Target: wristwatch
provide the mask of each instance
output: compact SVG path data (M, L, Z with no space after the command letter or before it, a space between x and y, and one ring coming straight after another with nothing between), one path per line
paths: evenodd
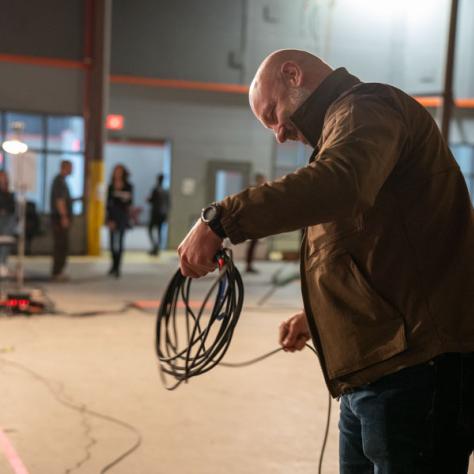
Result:
M226 236L225 232L220 222L221 212L222 214L222 208L214 203L202 209L201 214L201 221L209 226L211 230L221 238L224 239Z

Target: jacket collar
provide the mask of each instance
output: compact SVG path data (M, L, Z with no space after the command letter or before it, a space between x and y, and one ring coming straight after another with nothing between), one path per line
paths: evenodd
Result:
M322 131L325 115L331 104L342 94L361 82L358 78L352 75L344 68L338 68L331 73L316 89L296 111L292 114L290 118L294 125L299 129L311 146L316 147Z

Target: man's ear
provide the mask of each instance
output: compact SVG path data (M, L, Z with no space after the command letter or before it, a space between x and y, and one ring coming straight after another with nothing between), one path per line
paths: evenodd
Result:
M298 64L292 61L285 61L281 66L280 71L286 84L293 87L297 87L301 86L303 77L302 71Z

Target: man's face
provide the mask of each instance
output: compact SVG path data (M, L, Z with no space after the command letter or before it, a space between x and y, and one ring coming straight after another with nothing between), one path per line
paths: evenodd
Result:
M66 163L64 166L64 176L70 176L72 174L73 168L71 163Z
M286 88L282 83L272 84L270 81L262 79L252 92L251 99L251 106L254 113L258 120L267 128L273 131L278 142L283 143L288 140L298 141L307 144L307 140L291 121L290 117L304 101L308 95L305 91L300 88Z

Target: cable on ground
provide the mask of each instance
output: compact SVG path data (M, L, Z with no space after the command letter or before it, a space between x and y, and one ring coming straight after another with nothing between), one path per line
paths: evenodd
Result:
M135 434L135 441L132 446L111 461L100 470L100 474L104 474L110 470L139 448L142 442L142 437L140 431L132 425L124 421L119 419L88 408L85 404L77 404L70 401L64 393L62 386L60 390L55 389L53 385L53 381L41 375L27 366L11 360L0 357L0 362L13 367L29 374L31 377L45 385L58 403L69 409L80 413L83 418L83 424L86 428L85 433L90 442L85 446L86 453L83 458L72 467L65 469L65 474L68 474L77 469L92 457L90 449L98 441L90 435L90 426L85 418L85 414L106 421L122 427Z

